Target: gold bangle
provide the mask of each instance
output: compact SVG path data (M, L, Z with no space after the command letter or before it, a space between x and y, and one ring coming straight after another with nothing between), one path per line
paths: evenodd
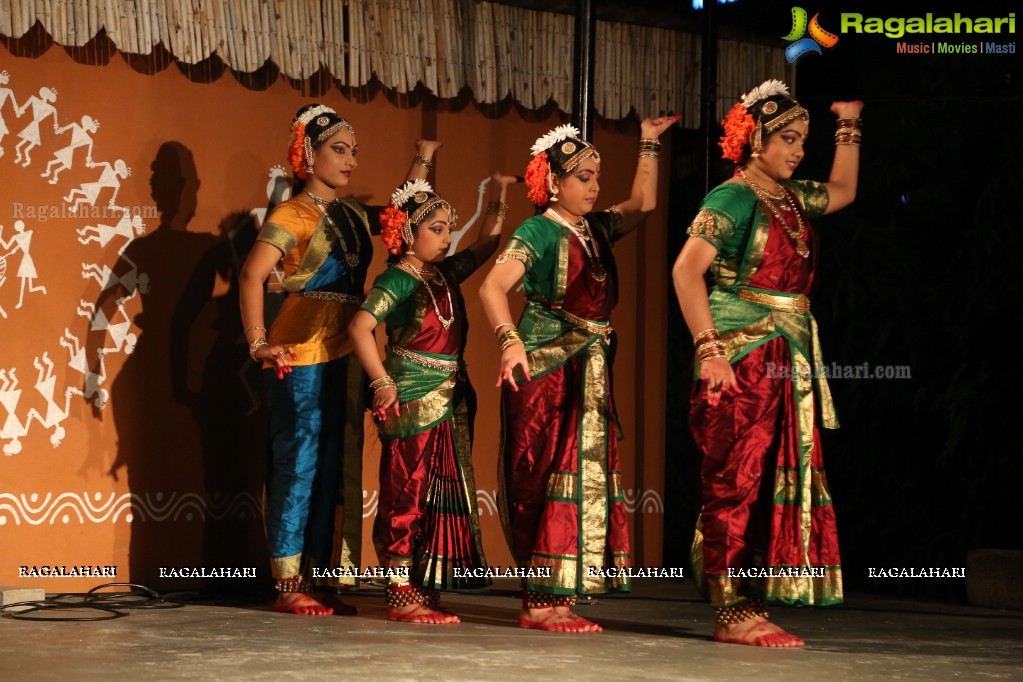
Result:
M709 347L703 347L697 352L697 356L701 359L706 359L712 357L724 357L724 347L712 346Z
M519 333L519 330L513 327L514 328L509 329L503 333L498 337L499 342L503 344L508 338L522 338L522 334Z
M519 344L524 345L521 335L517 329L513 328L502 333L499 339L499 344L501 351L503 351L512 345Z
M510 339L501 344L500 349L502 352L514 345L522 345L524 348L524 342L520 339Z
M381 377L371 382L369 386L374 392L374 393L385 388L392 387L396 388L396 382L388 375L386 374Z
M640 149L646 151L660 151L661 147L659 140L653 139L645 138L640 140Z
M265 332L267 331L265 327L263 326L246 326L248 327L244 327L243 332L249 332L247 331L257 330Z
M503 322L495 326L494 330L494 334L496 335L498 331L502 328L506 326L514 327L515 326L513 322Z
M713 327L711 328L705 329L697 333L694 337L694 344L698 346L705 338L714 337L718 337L718 331Z
M650 158L654 159L658 159L659 157L658 153L654 152L641 152L638 156L639 159Z
M427 171L432 171L435 165L429 160L417 153L414 158L413 163L421 165L427 169Z
M255 356L255 352L264 345L268 345L269 343L266 337L264 336L258 338L251 342L249 349L249 353L252 360L258 362L259 360Z
M486 212L487 215L495 215L501 218L505 218L507 213L508 205L499 201L489 201Z

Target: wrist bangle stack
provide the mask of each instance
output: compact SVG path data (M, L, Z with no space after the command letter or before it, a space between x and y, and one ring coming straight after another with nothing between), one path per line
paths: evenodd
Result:
M428 171L432 171L435 165L429 160L417 153L414 158L413 163L415 164L422 165Z
M489 201L486 212L487 215L495 215L501 218L505 218L507 213L508 205L499 201Z
M270 344L265 336L264 337L260 337L251 342L249 349L249 354L253 361L260 361L255 357L255 353L260 347Z
M503 351L512 346L517 344L525 346L518 329L513 328L502 333L499 339L500 350Z
M657 159L661 148L661 144L658 140L645 138L640 140L639 155L639 159L648 158Z
M508 326L513 327L515 326L513 322L503 322L495 326L494 331L495 336L499 330L504 327Z
M396 388L396 382L388 375L386 374L381 377L371 382L369 386L374 392L374 393L385 388L392 387Z
M845 118L838 119L835 140L836 145L860 145L862 136L862 119L858 118Z
M694 342L698 359L702 362L714 358L725 358L724 345L720 338L716 329L712 328L703 331L696 335Z

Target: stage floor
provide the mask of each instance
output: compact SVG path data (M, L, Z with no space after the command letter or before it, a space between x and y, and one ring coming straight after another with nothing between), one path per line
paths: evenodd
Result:
M464 618L462 624L442 626L387 622L380 589L360 589L347 599L360 609L357 617L301 617L274 613L267 604L229 605L193 604L174 610L134 610L124 619L87 623L27 622L0 617L0 680L332 680L391 679L416 680L709 680L713 681L816 680L830 681L1023 679L1023 614L928 601L851 594L843 606L817 609L773 608L772 618L808 642L804 650L772 650L714 643L709 637L712 613L688 582L640 578L632 595L599 599L597 604L578 607L581 614L604 625L604 633L580 635L544 633L517 628L514 582L500 580L497 587L480 594L445 595L444 605Z

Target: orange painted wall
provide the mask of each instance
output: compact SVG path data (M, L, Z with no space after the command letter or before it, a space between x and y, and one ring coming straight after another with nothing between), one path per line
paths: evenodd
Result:
M116 565L118 577L160 588L201 585L158 577L160 566L254 567L261 579L268 577L260 514L265 451L260 381L241 338L234 281L239 253L259 222L249 212L266 207L270 167L284 163L291 116L305 102L322 101L343 113L357 128L361 157L351 193L368 203L382 203L407 171L417 137L434 135L445 143L437 158L435 184L466 220L475 210L478 183L496 169L522 174L533 139L564 120L560 114L525 112L509 105L481 109L469 100L435 104L367 92L352 102L335 89L313 99L282 78L263 90L246 88L228 73L210 82L193 82L174 64L155 73L141 73L117 53L100 65L81 64L56 44L38 56L20 57L0 46L0 70L8 70L11 100L0 100L0 115L9 131L0 140L0 241L6 276L0 285L0 428L0 585L41 586L51 592L84 590L109 579L19 578L20 566ZM622 281L621 300L613 321L621 336L615 391L625 434L622 455L637 565L660 565L663 528L663 409L667 272L664 266L666 195L659 210L616 250ZM492 565L511 562L494 506L498 424L497 350L474 292L485 274L484 268L464 284L472 329L466 358L480 398L475 459L486 553ZM599 125L594 138L603 158L602 196L608 204L628 197L639 125ZM85 129L84 115L100 122L90 139L94 164L124 162L132 174L117 180L116 200L110 186L67 210L102 174L103 166L87 167L88 142L68 152L75 123ZM369 540L376 495L379 445L370 426L364 464L364 566L377 565ZM532 212L521 185L512 188L505 237ZM51 113L40 98L19 117L12 104L22 106L45 87L57 90ZM120 210L142 214L146 232L137 234ZM52 172L69 153L70 163L51 185ZM378 246L371 278L383 268L383 249ZM38 144L31 128L39 114ZM29 146L30 162L16 158Z

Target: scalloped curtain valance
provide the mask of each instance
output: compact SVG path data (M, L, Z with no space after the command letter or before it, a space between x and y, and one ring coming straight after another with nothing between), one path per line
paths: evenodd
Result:
M38 22L58 45L83 46L102 30L121 53L148 54L160 43L181 63L194 64L215 55L234 71L253 72L271 60L286 76L303 81L325 67L341 86L364 86L374 77L387 88L405 94L421 83L439 98L452 98L467 86L478 103L495 103L510 95L519 105L535 110L553 100L561 110L571 111L574 17L474 0L7 0L0 5L0 34L17 39ZM681 112L686 127L698 126L700 36L666 29L597 21L595 109L606 119L622 119L634 111L641 115ZM719 40L719 115L723 115L740 94L766 78L794 78L781 49L758 44Z

